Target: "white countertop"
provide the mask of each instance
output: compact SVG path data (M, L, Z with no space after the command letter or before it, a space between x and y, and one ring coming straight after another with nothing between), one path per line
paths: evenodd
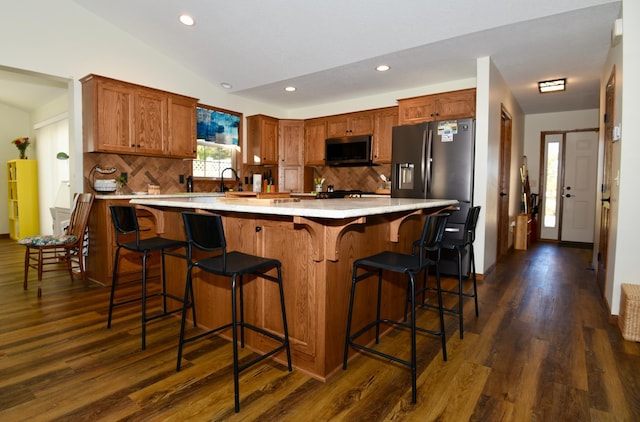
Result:
M220 197L225 195L219 192L182 192L176 193L158 194L150 195L146 192L138 192L140 193L120 194L113 193L109 194L96 194L95 197L97 199L121 199L146 198L163 198L186 197L196 197L194 196L203 197Z
M247 201L229 201L219 197L205 196L195 194L191 196L165 196L161 195L143 196L132 196L130 203L135 204L160 207L167 207L191 209L202 209L216 211L239 212L288 216L337 219L358 217L447 206L457 204L457 200L437 199L416 199L381 197L372 197L333 199L303 200L296 202L271 203L259 202L252 204Z

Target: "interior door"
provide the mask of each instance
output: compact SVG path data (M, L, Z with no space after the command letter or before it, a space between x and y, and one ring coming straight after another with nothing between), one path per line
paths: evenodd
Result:
M503 106L501 117L501 131L499 159L499 177L498 208L497 247L497 261L506 254L509 248L509 202L511 150L512 132L512 117Z
M597 163L597 148L598 136L597 132L571 132L566 134L565 147L565 158L564 175L562 189L562 206L561 241L570 242L593 243L594 239Z
M601 208L600 231L598 247L597 283L603 296L605 295L608 250L609 230L609 220L611 188L613 182L612 175L613 122L615 97L615 67L612 72L606 88L605 111L604 155L603 160L603 172L601 194Z

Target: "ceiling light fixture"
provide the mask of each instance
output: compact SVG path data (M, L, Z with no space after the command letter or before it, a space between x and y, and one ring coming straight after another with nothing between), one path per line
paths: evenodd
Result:
M543 81L538 82L539 93L544 93L562 91L566 90L566 78L561 78L563 79L559 79Z
M179 18L180 22L187 26L193 26L195 22L193 18L190 16L186 14L182 14Z
M296 91L296 87L292 86L289 86L285 88L285 91L289 92L293 92Z
M231 83L223 82L219 85L223 88L226 89L231 89L232 87Z
M390 69L390 66L386 65L380 65L376 67L376 69L377 71L382 72L386 71Z

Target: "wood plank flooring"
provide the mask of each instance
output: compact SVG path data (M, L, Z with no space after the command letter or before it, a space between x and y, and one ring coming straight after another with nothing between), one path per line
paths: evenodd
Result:
M513 252L479 285L480 317L474 317L472 300L465 302L465 339L459 340L456 317L446 316L449 359L443 363L437 338L419 335L418 401L412 405L409 370L367 355L357 356L329 382L323 383L270 360L240 374L241 413L233 413L233 390L230 342L221 338L205 339L186 346L182 372L175 372L179 321L172 317L154 322L148 328L146 350L141 352L139 312L136 306L116 311L111 330L105 329L109 289L70 281L65 273L49 273L43 284L43 299L37 300L35 280L25 292L22 287L24 249L7 238L0 240L0 421L117 421L451 421L640 421L640 344L623 340L617 327L610 324L596 284L594 271L588 268L591 251L538 243L526 252ZM393 331L379 345L389 351L408 354L408 338L403 331ZM435 323L435 313L421 311L419 319L426 325ZM242 350L243 360L253 356L249 350Z

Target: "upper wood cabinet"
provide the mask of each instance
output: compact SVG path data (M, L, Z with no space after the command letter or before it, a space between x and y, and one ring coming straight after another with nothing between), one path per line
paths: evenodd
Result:
M359 112L339 115L328 117L326 122L327 130L326 134L328 138L335 137L372 134L374 129L374 117L373 113L369 111Z
M398 107L390 107L374 111L374 125L372 151L372 158L374 163L391 163L392 127L398 125Z
M83 87L83 121L84 151L89 152L102 152L140 155L191 158L195 157L196 143L195 121L196 117L195 110L197 99L183 96L95 75L89 75L81 80Z
M247 164L254 165L278 164L278 119L263 115L247 116Z
M171 157L195 158L197 150L196 140L197 136L196 127L196 104L197 100L191 98L174 95L169 97L168 109L169 111L169 149Z
M315 166L323 166L325 163L325 141L327 137L327 122L325 118L318 118L314 119L309 119L304 121L304 152L305 156L304 161L304 165Z
M278 137L278 143L280 163L286 165L304 165L304 120L279 120Z
M476 89L461 90L398 100L399 108L399 125L419 123L426 121L446 120L475 117Z

